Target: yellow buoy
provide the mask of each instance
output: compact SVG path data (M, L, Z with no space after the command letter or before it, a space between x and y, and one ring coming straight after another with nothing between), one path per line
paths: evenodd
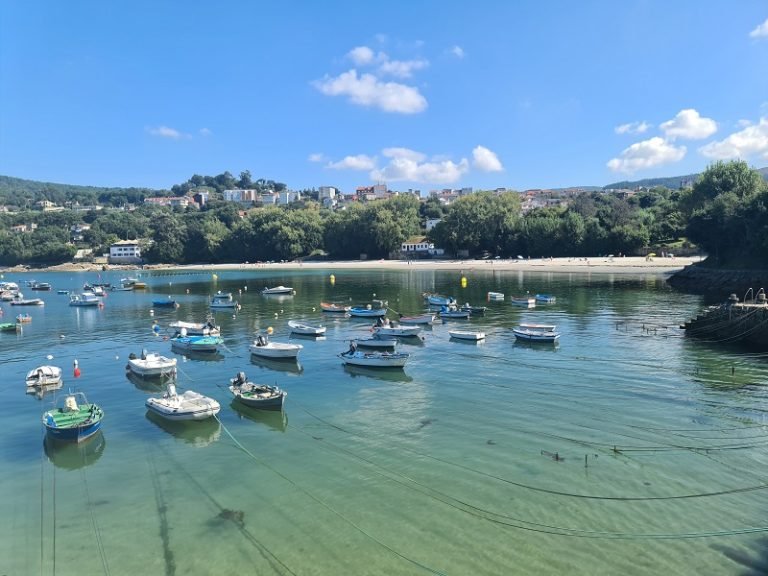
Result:
M267 333L271 335L273 332L274 331L272 327L271 326L267 328Z
M335 275L331 274L330 277L330 281L331 285L334 285L336 281L336 279Z
M467 284L467 278L463 276L461 278L461 286L462 288L466 288Z

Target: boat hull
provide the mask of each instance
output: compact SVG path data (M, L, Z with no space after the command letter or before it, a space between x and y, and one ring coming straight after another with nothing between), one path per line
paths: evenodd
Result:
M138 360L129 360L127 367L129 371L140 377L159 377L172 374L176 372L176 359L168 359L168 363L158 363L150 364L137 359Z
M348 365L377 368L403 368L411 355L398 353L393 354L381 353L366 353L358 352L352 353L346 352L339 355L344 364Z
M472 341L479 341L485 339L485 332L455 331L449 331L450 337L456 339Z
M554 343L560 338L560 334L555 332L541 332L526 330L520 330L514 329L513 332L516 338L525 341L531 342Z
M202 396L199 403L186 402L176 406L174 403L164 402L165 398L150 398L146 400L145 405L151 412L167 420L176 421L203 420L213 417L220 412L220 406L218 401Z
M257 409L278 410L282 409L287 392L275 387L260 386L256 386L250 389L237 386L229 386L230 390L234 396L234 399L242 405Z
M251 355L259 357L278 359L296 359L302 347L301 345L290 345L286 344L278 346L271 343L265 346L251 345L249 348Z
M373 309L352 307L348 312L350 316L357 317L381 317L385 316L387 312L386 308L377 309Z
M361 339L353 341L356 346L360 348L375 349L394 349L397 345L398 341L394 338L371 338L367 339Z
M58 408L44 413L43 422L47 434L51 439L66 442L81 442L97 433L100 429L104 414L102 410L94 404L81 404L75 411Z
M391 327L383 326L374 328L374 334L386 337L408 337L417 336L421 331L421 327L417 325L407 326Z
M398 319L401 324L413 325L428 324L432 324L436 318L435 314L422 314L424 315L412 316L403 316Z

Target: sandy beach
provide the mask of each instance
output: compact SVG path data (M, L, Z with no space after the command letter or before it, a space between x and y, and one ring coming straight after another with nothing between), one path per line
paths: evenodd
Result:
M174 265L153 264L143 266L142 270L244 270L351 269L432 270L485 271L489 270L510 271L518 270L554 273L565 273L586 272L624 274L653 273L663 274L672 273L700 260L698 257L657 257L650 259L642 257L547 258L543 259L433 260L392 260L287 262ZM0 269L0 272L82 271L123 270L139 270L136 266L111 265L105 266L87 263L70 263L44 268L34 268L18 267Z

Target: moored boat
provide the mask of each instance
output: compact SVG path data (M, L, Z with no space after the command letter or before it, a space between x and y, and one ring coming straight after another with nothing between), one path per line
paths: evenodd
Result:
M512 296L510 300L512 304L516 306L530 308L534 308L536 303L535 297L531 296Z
M26 299L22 297L16 297L9 303L13 306L42 306L46 303L43 300L38 298L34 299ZM20 292L17 296L21 296Z
M342 304L322 302L321 301L320 306L322 311L328 313L347 313L351 307Z
M371 338L351 340L351 342L355 347L371 349L381 349L385 350L390 349L394 350L398 344L398 340L393 337L379 337L378 335Z
M223 339L217 336L185 336L179 335L170 339L172 347L178 350L194 352L200 352L213 353L217 351L219 346L223 343Z
M517 326L523 330L527 330L547 332L551 332L556 329L556 325L552 324L536 323L522 323Z
M537 293L534 297L536 302L545 303L555 303L556 301L556 297L552 295L548 294L541 294Z
M454 297L441 295L434 293L428 293L424 292L423 296L429 306L446 306L455 305L456 301Z
M296 359L303 346L299 344L272 342L267 336L261 335L254 340L253 344L249 346L249 350L252 355L269 358L282 359Z
M372 329L377 336L410 337L416 336L420 333L422 329L420 325L398 325L394 325L376 326Z
M177 308L179 305L176 300L170 298L170 295L168 299L156 299L152 301L153 307L160 308Z
M460 309L461 311L465 311L469 312L470 316L475 316L484 315L488 307L482 306L473 306L466 302Z
M32 321L32 316L29 314L20 314L16 316L15 321L16 319L16 324L22 324L31 323Z
M68 305L78 307L97 307L103 305L101 299L92 292L82 292L84 293L70 295L70 301Z
M387 312L387 308L374 308L369 305L368 306L362 307L358 306L354 307L350 307L348 312L350 316L359 317L381 317L385 316Z
M32 290L43 291L50 291L52 288L50 283L44 282L35 282L31 287Z
M43 414L42 421L49 437L56 440L80 442L95 434L100 429L104 416L103 410L97 405L88 402L83 392L71 392L64 397L63 406L57 406Z
M20 324L22 323L16 322L6 322L4 323L0 323L0 332L14 332L20 329Z
M145 350L140 357L136 357L133 353L129 355L128 363L126 369L135 374L142 377L158 377L176 375L177 360L174 358L168 358L156 353L147 353Z
M439 312L440 318L445 319L468 319L470 315L470 312L466 310L462 310L455 307L444 306Z
M313 336L319 336L325 334L327 328L323 326L314 326L291 320L292 321L288 321L288 325L291 329L291 333L295 334Z
M278 295L293 294L295 293L292 287L286 287L281 285L275 287L269 288L271 287L265 287L261 292L262 295Z
M487 294L487 300L490 301L504 301L505 297L504 293L499 292L489 291Z
M365 352L351 349L347 351L339 354L339 356L344 364L358 366L381 368L403 368L411 355L407 353L371 352Z
M220 407L219 401L188 389L179 395L174 382L169 382L166 390L162 396L148 398L145 402L145 406L154 413L169 420L200 420L212 417L219 413Z
M189 336L220 336L220 327L214 323L213 318L209 318L206 322L200 323L196 323L181 321L170 322L169 327L175 330L176 334L179 334Z
M486 336L484 332L465 331L459 330L450 330L449 333L450 337L461 340L479 341L485 339Z
M423 313L425 314L417 315L405 316L401 315L398 320L402 324L418 325L421 324L431 324L435 321L436 315L433 313Z
M234 300L231 293L219 291L211 297L209 305L211 309L215 310L218 309L234 309L238 308L238 302Z
M52 386L57 385L62 383L62 370L60 367L47 365L43 365L35 368L27 373L25 381L27 388Z
M532 342L547 342L552 343L556 341L560 338L560 333L552 331L536 330L516 328L512 330L516 338L522 340Z
M287 392L276 386L271 386L264 384L258 384L250 382L244 372L239 372L236 377L231 379L229 388L233 395L235 400L246 406L253 408L277 410L282 409Z

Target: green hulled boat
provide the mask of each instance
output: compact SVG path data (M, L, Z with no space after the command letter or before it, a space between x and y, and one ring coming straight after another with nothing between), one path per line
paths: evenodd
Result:
M14 322L15 323L0 323L0 331L5 332L15 332L20 326L20 325Z

